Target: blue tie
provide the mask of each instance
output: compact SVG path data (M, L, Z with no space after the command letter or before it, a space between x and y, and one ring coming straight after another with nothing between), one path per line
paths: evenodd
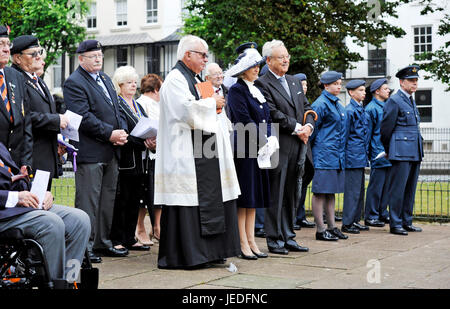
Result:
M106 88L102 81L101 80L100 75L97 75L96 80L97 84L101 87L106 96L109 100L110 103L112 104L112 103L109 93L108 93Z
M278 79L285 90L289 97L291 97L290 91L285 76L283 76Z

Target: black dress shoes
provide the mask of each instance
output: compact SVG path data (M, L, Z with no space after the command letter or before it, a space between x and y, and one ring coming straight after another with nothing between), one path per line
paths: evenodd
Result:
M259 258L255 255L245 255L241 250L241 253L239 257L243 259L250 260L256 260Z
M418 227L416 227L412 225L406 226L407 225L403 226L404 229L409 232L422 232L422 229Z
M301 226L297 224L294 224L293 227L294 230L301 230Z
M287 249L283 247L279 248L281 247L269 247L269 252L276 254L288 255L287 254L289 253L288 249Z
M356 226L352 225L346 226L348 225L342 225L342 229L341 227L342 232L354 234L359 234L360 232L360 231Z
M359 222L354 222L353 225L355 227L361 231L367 231L370 229L368 228L370 227L359 224Z
M388 217L383 218L382 216L379 221L386 223L384 224L389 224L390 222L390 218Z
M102 258L99 256L98 256L94 253L90 251L89 250L88 256L89 254L89 259L91 263L100 263L102 262Z
M150 246L146 245L141 245L135 246L137 245L132 245L130 246L126 246L127 249L131 251L131 250L138 251L148 251L150 250Z
M299 244L295 243L289 243L291 244L286 243L285 246L286 249L290 251L301 252L308 252L309 250L309 248L300 246Z
M386 224L382 221L375 219L368 219L370 220L365 220L364 222L366 226L379 227L384 227L385 225Z
M342 221L342 217L335 215L335 221L338 222Z
M105 256L112 257L125 257L128 255L128 251L126 248L122 248L118 249L119 248L109 247L111 248L99 249L95 251Z
M404 235L404 236L408 235L408 232L403 228L390 228L390 233L398 235Z
M266 236L265 230L262 228L255 228L255 237L265 238Z
M340 239L348 239L348 236L343 234L336 226L334 229L330 230L328 230L328 232L337 237Z
M267 258L268 256L268 254L262 252L258 253L256 253L256 252L252 250L252 253L258 258Z
M297 224L298 224L302 227L309 228L313 228L317 225L313 222L309 222L307 219L303 219L303 220L297 222Z
M316 240L331 241L338 241L338 237L335 236L328 231L326 230L322 232L316 232Z

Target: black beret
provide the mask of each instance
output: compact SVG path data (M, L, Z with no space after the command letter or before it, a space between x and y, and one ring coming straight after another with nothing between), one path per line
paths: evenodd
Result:
M11 53L12 55L20 53L24 50L34 47L40 47L39 43L38 38L35 37L31 35L21 35L23 36L16 37L12 42L13 47L11 49Z
M256 48L258 47L257 43L253 42L248 42L243 44L242 44L236 48L236 53L239 54L240 54L246 50L244 49L252 48Z
M102 46L100 42L96 40L86 40L82 42L81 42L78 47L76 51L76 53L82 54L81 53L92 51L102 50Z
M7 26L0 25L0 37L9 37L9 27Z
M397 72L396 77L400 79L406 79L419 78L418 72L420 68L419 66L415 65L411 65L404 68Z

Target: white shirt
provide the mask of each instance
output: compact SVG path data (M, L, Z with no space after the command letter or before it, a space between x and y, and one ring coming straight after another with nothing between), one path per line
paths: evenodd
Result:
M192 129L198 129L207 132L216 133L216 141L219 163L223 202L236 199L240 193L239 185L235 169L230 139L231 123L224 113L216 114L216 101L212 98L196 100L189 90L188 82L179 70L174 69L167 76L160 90L160 112L155 165L155 190L154 203L159 205L198 206L198 197L196 173L191 132Z
M142 94L136 101L142 106L149 119L159 120L160 111L160 107L159 102L158 102L147 96ZM149 152L149 158L153 161L156 157L156 153ZM143 158L145 158L145 150L143 153Z

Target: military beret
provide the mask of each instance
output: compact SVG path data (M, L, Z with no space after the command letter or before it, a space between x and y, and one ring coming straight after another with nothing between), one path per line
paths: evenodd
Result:
M236 53L239 54L240 54L245 51L245 49L251 48L255 48L255 50L258 46L257 43L253 42L249 42L242 44L236 48Z
M81 42L78 47L76 51L76 53L78 53L80 54L85 52L101 50L102 48L102 46L100 42L96 40L86 40L82 42Z
M300 81L307 80L307 78L305 74L303 73L297 73L299 74L295 74L294 77L298 79Z
M346 85L346 88L349 90L355 89L361 86L365 85L365 81L363 80L357 79L349 81Z
M420 67L416 65L410 65L398 71L396 75L395 76L400 79L406 79L419 78L418 72L420 69Z
M7 26L0 25L0 37L9 37L9 27Z
M334 71L328 71L324 73L323 73L320 79L320 82L323 84L330 84L342 78L342 73L341 73Z
M372 83L370 87L370 92L374 92L380 88L383 84L387 84L387 79L385 78L380 78L382 79L378 79L373 82Z
M34 47L40 47L38 39L34 36L30 35L23 35L15 38L12 42L13 48L12 46L11 51L10 51L12 55L20 53L24 50Z

